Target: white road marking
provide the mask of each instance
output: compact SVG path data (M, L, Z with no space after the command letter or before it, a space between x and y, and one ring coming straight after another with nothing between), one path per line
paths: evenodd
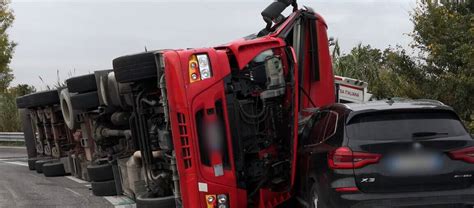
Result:
M115 208L136 208L136 204L130 204L126 205L117 205L113 207Z
M5 162L5 163L17 165L22 166L28 166L28 164L24 162Z
M87 184L90 183L81 179L76 178L72 176L66 176L66 178L67 178L81 184Z
M111 203L116 208L135 208L136 206L135 202L129 198L125 196L105 196L107 197L102 197Z
M27 160L27 158L1 158L0 161L14 161L23 160Z
M65 189L71 192L75 195L80 197L83 196L79 193L69 188L64 187L66 188Z
M11 194L14 199L18 199L19 198L15 191L7 185L6 187L5 185L5 189L7 189L7 191Z

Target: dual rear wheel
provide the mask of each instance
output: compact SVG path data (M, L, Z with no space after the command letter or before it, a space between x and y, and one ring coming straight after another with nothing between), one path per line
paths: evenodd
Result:
M91 184L92 191L95 196L113 196L117 195L116 183L115 182L112 167L112 165L108 163L103 163L105 164L92 164L87 167L87 170Z

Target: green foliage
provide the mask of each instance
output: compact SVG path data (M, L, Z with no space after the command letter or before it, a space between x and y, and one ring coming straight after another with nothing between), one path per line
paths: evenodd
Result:
M438 75L453 73L466 73L474 75L474 19L474 1L470 0L467 4L459 3L444 4L442 6L429 3L420 3L412 14L412 21L414 24L414 30L410 35L414 40L412 47L421 51L420 57L426 62L428 72Z
M14 20L14 16L12 10L8 8L9 2L5 0L1 0L0 3L0 92L6 91L10 83L13 79L13 75L11 74L11 70L9 66L10 61L11 61L16 43L10 40L7 31L11 26Z
M16 99L17 97L32 93L36 91L34 87L24 84L20 84L14 87L11 87L5 92L1 94L0 99L0 132L12 132L21 131L20 121L18 111L16 104Z
M16 44L12 41L11 41L7 32L14 20L14 16L12 11L9 7L9 2L4 0L0 1L0 131L20 131L20 125L18 113L16 106L16 97L30 93L35 91L34 87L26 85L20 85L9 88L10 84L14 77L11 72L9 65L11 61Z
M474 97L472 94L474 91L474 0L468 0L467 3L447 3L443 5L436 5L429 3L425 3L419 4L418 8L412 13L412 21L414 24L414 30L411 34L414 40L412 47L420 51L419 56L424 63L422 70L427 74L429 85L434 86L431 90L432 96L454 107L465 121L469 123L473 121L473 113Z
M25 84L18 84L17 86L9 88L9 94L12 94L18 97L19 96L21 96L29 94L36 92L36 90L34 86L32 86Z
M335 69L335 73L339 75L363 80L369 82L369 91L378 99L382 99L392 97L406 97L419 98L421 93L418 88L413 88L413 83L419 83L421 75L416 73L415 69L416 65L406 53L403 49L392 49L390 48L383 51L373 48L369 45L365 45L359 44L358 46L353 48L349 54L344 54L333 58L333 65Z
M414 25L414 30L410 35L413 39L412 48L419 53L415 56L410 56L402 47L388 48L383 51L373 48L369 45L360 44L351 50L349 54L340 55L337 39L333 45L333 62L336 74L364 80L369 82L369 89L376 98L402 97L436 99L453 107L473 132L474 128L474 113L473 109L474 103L474 53L474 0L468 0L467 3L437 4L431 4L430 1L421 2L412 14L412 21Z

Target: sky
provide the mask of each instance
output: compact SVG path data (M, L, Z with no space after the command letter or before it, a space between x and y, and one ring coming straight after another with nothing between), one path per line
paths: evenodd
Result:
M10 38L18 44L11 65L15 79L11 85L26 83L33 85L39 90L45 89L47 85L52 85L58 80L63 81L69 77L90 73L96 70L111 69L113 59L120 56L144 51L146 46L147 50L170 48L188 48L216 46L259 31L265 26L260 13L273 0L141 0L137 1L125 0L12 0L11 6L16 17L13 27L9 30ZM413 27L409 14L416 5L416 0L298 0L299 6L308 5L324 17L328 25L328 35L339 40L343 52L347 53L359 43L368 44L381 49L391 46L399 45L406 47L411 41L407 34L411 32Z

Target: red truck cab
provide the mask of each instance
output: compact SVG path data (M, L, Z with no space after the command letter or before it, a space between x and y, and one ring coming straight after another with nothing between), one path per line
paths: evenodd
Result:
M116 82L129 85L129 100L133 100L131 123L132 136L139 151L134 156L144 174L146 193L135 192L137 207L205 207L209 208L240 207L275 207L287 201L293 196L297 174L297 159L298 135L305 120L305 111L335 102L334 78L330 59L326 22L310 8L297 9L295 1L280 0L273 3L261 13L268 25L258 33L216 47L181 50L160 50L119 57L113 60ZM294 10L288 17L282 17L281 12L291 4Z
M216 47L185 50L168 50L161 53L162 66L166 82L172 136L179 175L181 200L184 207L217 207L221 204L232 207L274 207L291 198L296 175L296 154L298 138L298 124L302 110L335 103L334 80L329 49L326 24L323 18L308 8L295 11L288 17L271 28L268 34L253 35Z

